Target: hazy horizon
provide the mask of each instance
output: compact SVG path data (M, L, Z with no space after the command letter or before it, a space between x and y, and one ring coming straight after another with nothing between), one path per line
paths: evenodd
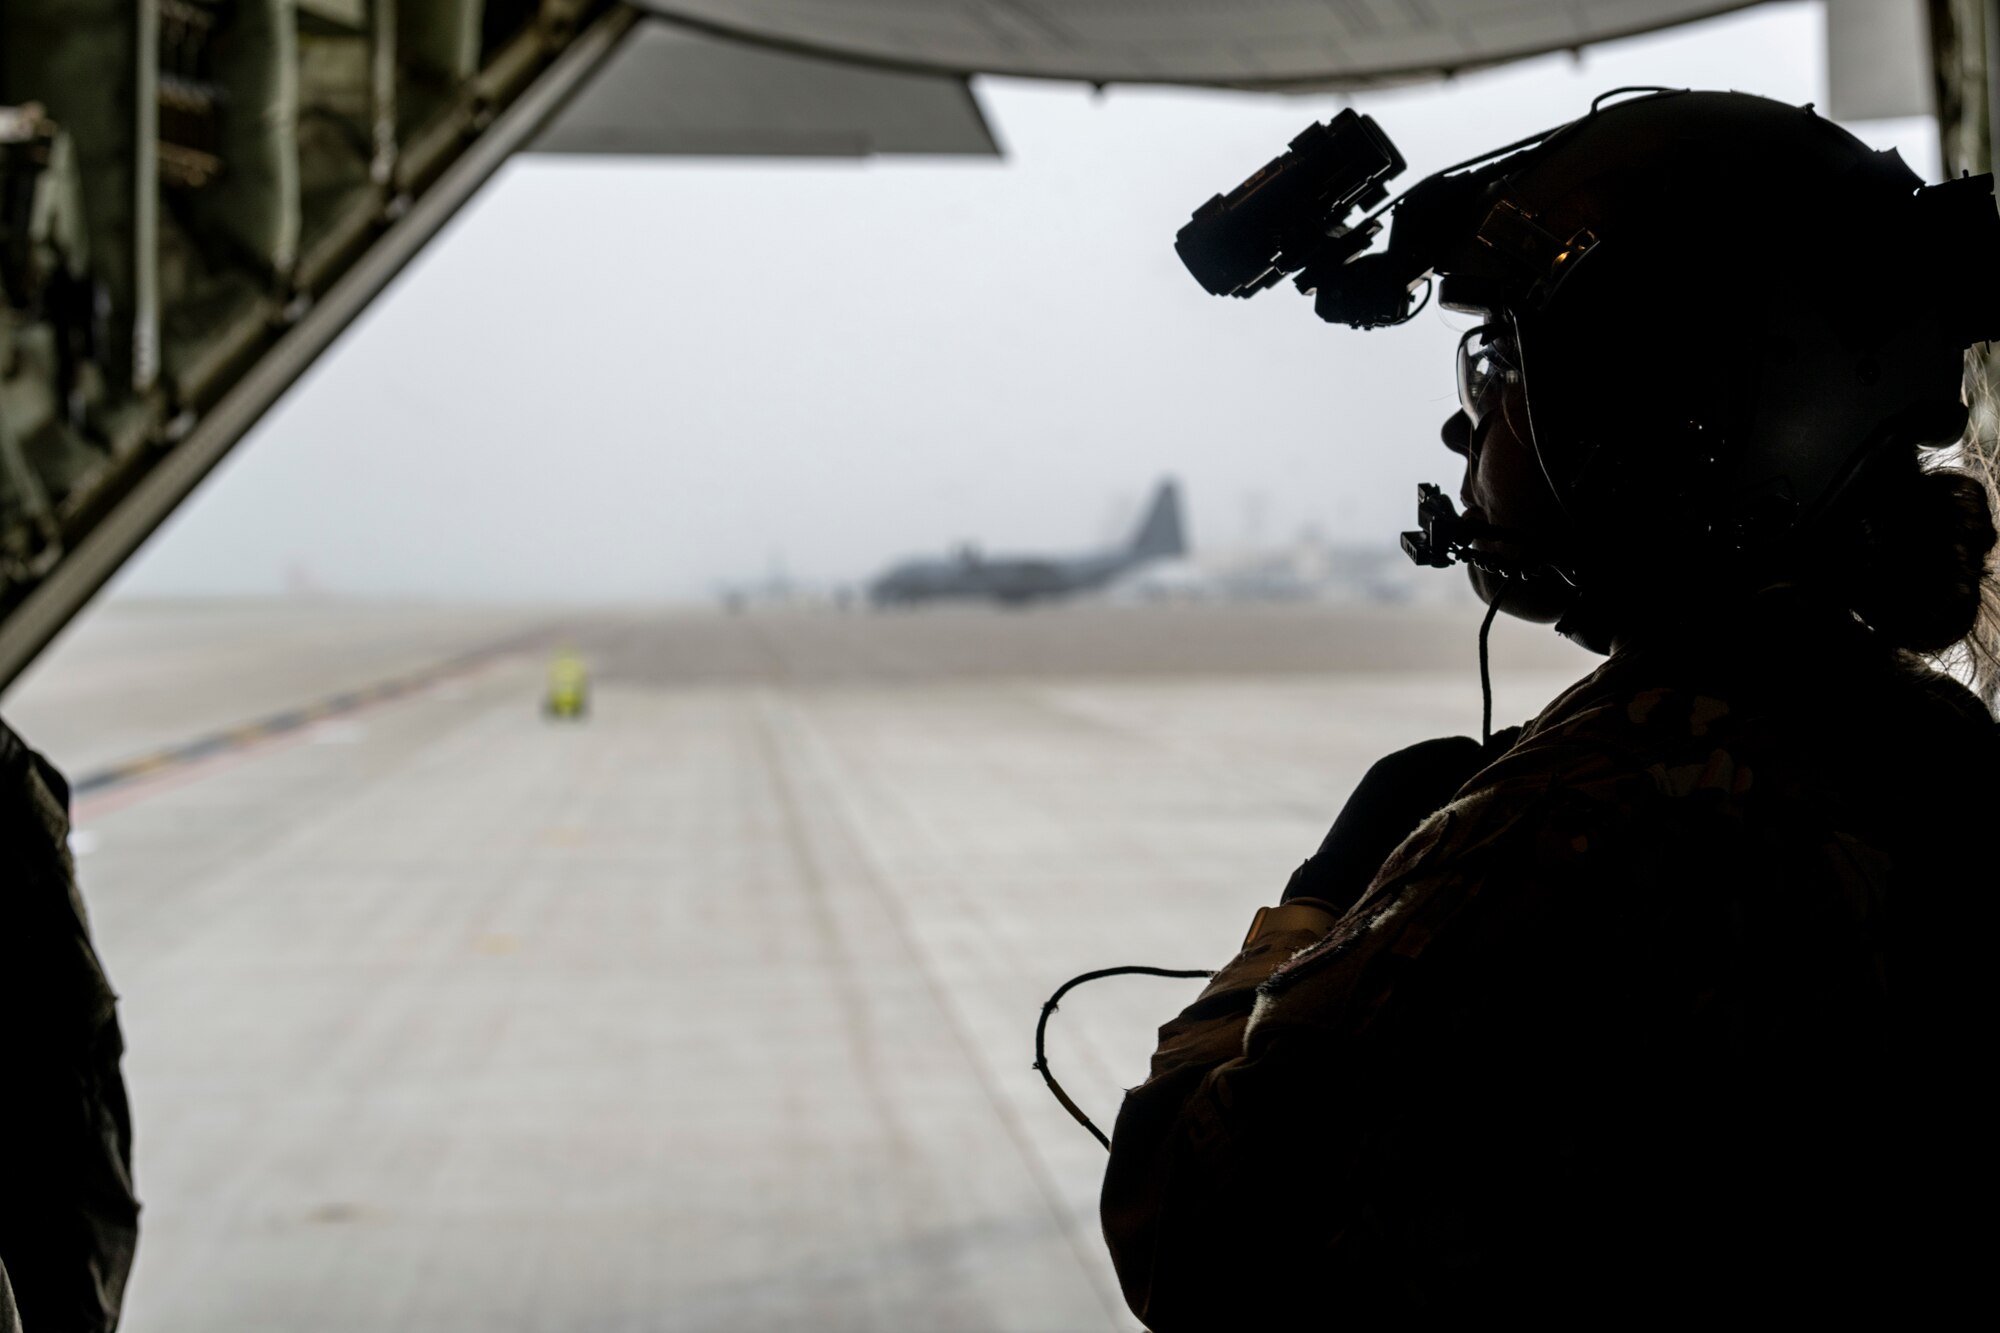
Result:
M113 591L130 596L267 595L308 589L343 598L492 602L690 603L779 570L810 585L856 584L894 561L971 541L990 551L1078 551L1122 538L1157 477L1181 480L1194 548L1287 542L1311 527L1336 546L1390 544L1409 521L1417 481L1456 479L1435 429L1451 407L1455 318L1433 310L1405 328L1369 334L1327 327L1287 288L1241 303L1208 298L1179 267L1170 240L1193 207L1277 152L1299 127L1352 103L1376 116L1411 162L1405 180L1580 113L1606 87L1660 82L1741 88L1792 101L1824 101L1821 9L1804 2L1765 6L1673 31L1416 88L1345 98L1279 96L981 80L975 87L1008 153L1005 161L878 159L862 162L525 159L506 168L121 573ZM1935 129L1924 119L1857 128L1935 176Z

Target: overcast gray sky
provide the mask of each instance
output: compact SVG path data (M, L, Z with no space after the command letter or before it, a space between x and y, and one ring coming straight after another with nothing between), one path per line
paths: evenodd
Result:
M1181 269L1170 242L1191 209L1277 152L1300 127L1345 105L1337 100L983 81L977 90L1008 151L1004 163L919 160L819 163L525 159L510 166L343 339L119 577L129 594L272 594L301 579L334 594L492 600L696 598L774 566L819 583L865 578L893 558L975 539L990 549L1073 550L1111 538L1162 473L1183 479L1196 544L1286 539L1310 525L1338 541L1391 543L1408 522L1417 481L1456 477L1435 433L1450 404L1457 317L1431 312L1401 329L1365 334L1324 326L1289 288L1244 303L1207 297ZM1625 83L1731 87L1797 102L1824 99L1819 5L1789 3L1436 86L1360 97L1411 162L1408 179L1583 112L1594 93ZM1935 178L1935 133L1927 120L1855 127Z

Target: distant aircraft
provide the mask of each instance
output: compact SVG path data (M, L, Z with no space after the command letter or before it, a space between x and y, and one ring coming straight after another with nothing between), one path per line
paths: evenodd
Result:
M938 599L981 599L1016 605L1101 587L1124 572L1151 561L1181 556L1186 550L1178 491L1173 480L1162 480L1135 536L1127 546L1075 557L984 557L971 546L945 559L917 559L897 564L867 586L868 598L877 605L898 605Z

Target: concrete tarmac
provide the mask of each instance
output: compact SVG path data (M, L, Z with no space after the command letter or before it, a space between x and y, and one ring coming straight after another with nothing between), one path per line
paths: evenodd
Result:
M126 1022L144 1231L127 1309L132 1333L292 1330L1130 1330L1094 1221L1103 1150L1055 1104L1029 1065L1039 1004L1067 976L1105 965L1217 966L1317 839L1368 762L1402 743L1479 726L1473 609L1075 607L1036 611L534 614L111 604L96 611L5 700L9 721L71 771L500 641L573 641L596 669L592 714L572 724L539 716L544 652L521 645L401 699L94 794L77 809L79 869ZM1123 977L1074 993L1052 1024L1051 1059L1071 1093L1108 1128L1122 1087L1142 1079L1153 1030L1199 983ZM1540 629L1505 623L1495 632L1499 717L1518 721L1593 662Z

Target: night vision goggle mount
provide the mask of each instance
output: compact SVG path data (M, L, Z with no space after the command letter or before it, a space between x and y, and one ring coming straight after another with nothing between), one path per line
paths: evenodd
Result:
M1681 89L1616 89L1598 98L1588 115L1444 168L1390 200L1387 184L1406 169L1404 157L1370 117L1346 109L1325 124L1311 124L1280 154L1227 194L1214 196L1198 208L1176 236L1175 249L1192 275L1211 294L1248 298L1292 275L1299 291L1313 296L1320 319L1363 329L1403 324L1421 308L1420 293L1435 275L1445 275L1444 305L1462 309L1538 305L1598 241L1588 227L1558 235L1507 191L1502 180L1572 130L1595 118L1607 100L1621 93L1672 95ZM1391 209L1396 221L1385 249L1370 253ZM1357 222L1349 219L1360 209L1371 210Z
M1374 215L1350 226L1347 220L1357 209L1377 209L1388 200L1387 182L1406 170L1403 157L1371 118L1349 109L1326 124L1312 124L1291 141L1288 149L1226 195L1216 195L1200 207L1176 238L1176 249L1191 273L1210 294L1249 298L1294 273L1301 293L1322 293L1316 304L1323 319L1348 323L1350 311L1366 325L1397 322L1407 314L1407 288L1398 297L1389 291L1354 292L1354 264L1383 228Z
M1497 236L1479 238L1551 278L1593 240L1588 235L1565 242L1549 236L1505 202L1489 211L1485 229L1474 212L1496 173L1461 171L1544 139L1541 134L1431 176L1391 203L1387 184L1406 170L1405 158L1371 118L1348 109L1324 124L1311 124L1277 157L1229 192L1205 202L1176 236L1176 250L1192 275L1210 294L1249 298L1291 275L1298 290L1312 296L1320 319L1363 329L1406 323L1427 301L1431 278L1473 234L1491 229ZM1403 548L1414 562L1438 568L1460 561L1506 577L1567 579L1558 566L1509 560L1472 548L1474 540L1506 536L1494 526L1461 516L1437 486L1425 486L1420 493L1419 529L1403 534ZM1384 252L1370 254L1390 207L1398 209L1395 229ZM1454 278L1455 286L1470 290L1475 280Z
M1371 118L1348 109L1300 133L1285 151L1227 194L1211 197L1178 233L1174 247L1190 272L1210 294L1249 298L1291 275L1298 290L1315 298L1315 312L1325 321L1363 329L1403 324L1421 308L1420 294L1435 272L1452 273L1468 304L1483 299L1460 260L1471 242L1495 259L1521 295L1551 288L1563 270L1595 242L1587 231L1566 239L1551 235L1510 200L1485 197L1507 162L1482 171L1467 170L1541 142L1558 131L1548 131L1437 172L1390 201L1387 184L1405 170L1405 159ZM1384 251L1370 253L1392 208L1397 222Z

